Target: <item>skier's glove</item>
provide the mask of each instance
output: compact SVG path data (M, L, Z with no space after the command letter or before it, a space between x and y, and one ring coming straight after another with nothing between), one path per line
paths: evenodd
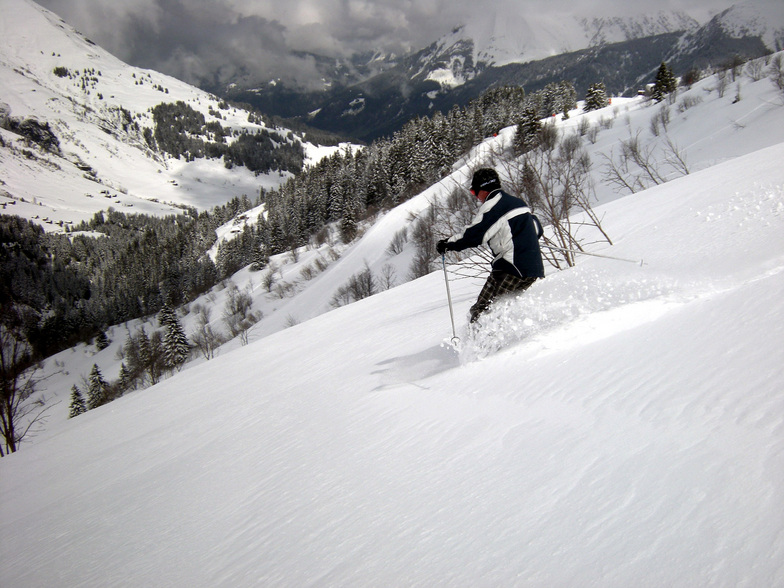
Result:
M451 248L449 243L447 239L442 239L437 242L436 247L437 253L443 255L446 251L451 250Z

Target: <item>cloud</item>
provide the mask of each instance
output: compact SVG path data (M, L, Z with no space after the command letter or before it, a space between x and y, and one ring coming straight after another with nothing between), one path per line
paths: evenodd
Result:
M127 63L164 72L190 83L203 86L224 84L242 77L279 78L304 82L315 77L317 73L312 59L294 54L298 47L292 46L287 38L288 28L278 20L240 12L228 0L201 0L195 3L184 0L128 0L118 3L95 0L42 0L42 4L63 18L94 41ZM312 49L318 49L320 44L313 44ZM331 41L325 36L324 43Z
M568 17L574 10L574 0L493 0L483 3L472 0L128 0L120 2L105 0L37 0L126 63L158 70L196 85L214 87L244 78L255 81L277 79L304 84L316 84L319 76L314 60L302 52L338 57L369 51L401 52L425 46L457 26L493 13L503 14L507 11L530 13L551 12ZM717 10L714 0L629 0L621 4L625 13L682 10L703 21ZM616 15L620 5L613 0L589 0L580 4L580 11L598 15ZM751 0L756 3L781 0Z

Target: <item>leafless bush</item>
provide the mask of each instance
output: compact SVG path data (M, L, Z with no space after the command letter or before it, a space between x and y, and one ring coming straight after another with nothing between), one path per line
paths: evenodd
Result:
M248 343L248 331L261 317L260 313L253 313L251 310L253 300L248 289L242 291L233 283L229 286L228 295L223 314L223 320L227 327L232 338L239 336L242 344L244 345Z
M282 280L277 282L273 288L274 293L279 299L283 299L290 296L294 294L296 289L294 284Z
M193 342L207 361L212 359L217 348L225 342L224 338L218 333L214 332L210 324L211 308L198 305L194 309L197 313L195 328L190 337Z
M683 113L692 108L700 104L704 100L699 96L695 96L687 95L682 98L678 105L678 109L679 113Z
M607 130L611 129L614 125L615 119L611 117L606 117L602 116L599 121L599 126L603 129Z
M765 65L763 59L756 59L749 62L745 65L744 72L752 81L758 81L762 80L765 75Z
M378 290L376 281L367 263L364 269L351 277L348 282L337 290L330 301L331 306L337 308L371 296L377 293Z
M340 254L338 252L334 247L330 246L326 251L327 259L332 261L336 261L340 258Z
M390 264L385 264L382 268L380 277L379 278L379 286L384 290L388 290L394 286L397 278L395 268Z
M658 137L660 133L660 128L662 128L666 134L671 118L669 105L663 105L659 110L651 119L651 131L654 136Z
M267 271L262 278L262 285L267 292L271 293L274 287L277 283L279 278L281 277L280 268L274 264L270 263Z
M586 117L582 117L578 125L578 133L582 136L586 136L591 127L590 121Z
M0 310L5 315L0 322L0 373L2 384L2 401L0 405L0 457L15 452L24 438L35 433L38 427L45 422L45 414L51 407L45 407L43 402L31 402L30 398L36 391L36 385L43 379L40 374L41 365L32 363L31 347L23 333L23 323L21 315L10 308Z
M403 227L403 228L396 232L394 236L387 249L387 253L392 256L400 254L408 240L408 232L407 227Z
M723 70L716 73L717 83L716 88L718 92L720 98L724 97L727 88L730 82L727 70Z
M320 255L315 258L313 262L315 270L321 273L329 267L329 262Z
M603 180L609 185L614 186L620 191L628 191L633 193L646 189L651 186L661 184L667 181L667 171L680 175L687 175L689 171L684 155L668 136L665 149L657 149L657 143L644 144L640 139L640 131L621 142L620 153L616 156L612 150L609 155L603 154L605 161Z
M778 89L784 93L784 58L781 54L777 54L771 61L770 65L768 67L768 75L770 80L776 87Z
M571 135L561 138L556 134L548 141L544 142L537 148L508 164L507 174L511 179L511 190L526 201L544 225L549 226L549 235L544 238L545 246L544 257L556 268L574 265L574 250L582 249L580 230L589 226L597 230L603 240L610 241L591 205L595 193L590 174L592 163L578 135ZM576 220L576 212L582 212L580 221Z
M364 269L353 276L349 281L349 290L354 300L360 300L372 296L377 293L377 287L376 282L369 267L366 264Z
M415 245L416 251L415 257L409 270L410 278L415 279L426 275L432 271L432 267L436 254L436 242L439 238L436 232L436 225L437 217L436 208L432 203L421 215L412 220L410 236L411 240Z
M347 285L342 285L344 286L339 287L333 295L330 301L330 305L335 308L336 308L350 304L352 301L351 295L349 289Z

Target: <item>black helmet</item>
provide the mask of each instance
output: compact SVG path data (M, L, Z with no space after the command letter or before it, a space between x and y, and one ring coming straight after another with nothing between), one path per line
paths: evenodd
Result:
M471 191L476 194L483 190L489 192L501 188L500 180L495 170L490 168L484 168L476 171L473 176L471 184Z

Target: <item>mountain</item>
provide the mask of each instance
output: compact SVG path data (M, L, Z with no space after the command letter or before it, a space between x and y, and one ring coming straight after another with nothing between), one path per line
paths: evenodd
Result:
M51 231L88 218L111 203L117 210L164 215L185 206L205 210L243 195L254 198L261 188L277 187L306 161L314 161L337 148L321 149L288 129L276 126L259 114L228 106L222 99L157 72L132 67L113 57L53 14L29 0L1 0L0 33L0 162L3 171L0 192L3 208L25 217L38 219ZM241 160L231 148L250 144L258 147L259 160ZM195 127L175 130L175 117L191 117ZM216 150L224 156L204 157L207 149ZM264 164L263 158L272 158L284 163ZM260 142L274 143L269 149Z
M458 27L426 48L398 59L378 75L349 86L338 84L326 92L305 93L282 87L256 89L250 93L236 88L227 96L256 105L264 111L290 117L300 117L317 127L365 140L391 134L413 117L428 115L435 110L448 111L455 105L463 107L490 87L501 85L521 85L530 93L562 80L573 82L579 96L584 96L590 85L602 80L611 95L633 95L653 79L660 63L666 60L678 76L692 69L708 69L739 58L750 59L781 49L784 18L781 6L749 4L733 5L703 25L681 12L621 18L527 14L499 14L490 10L468 25Z
M751 2L734 5L718 14L692 34L684 37L666 58L682 71L689 67L706 68L710 66L729 62L738 56L751 55L757 53L779 51L784 49L784 5L778 3L765 6Z
M447 267L461 348L454 352L442 269L342 308L329 309L331 293L366 267L378 276L390 264L401 282L413 255L413 242L392 254L387 246L418 214L445 203L476 167L492 162L506 171L513 127L477 145L441 181L379 217L323 271L306 279L303 270L330 250L326 244L275 257L286 294L270 293L247 268L178 313L189 334L198 322L197 305L211 309L216 330L232 283L252 295L254 311L264 311L245 346L235 339L210 360L196 359L164 381L68 420L69 388L95 364L113 381L120 367L119 350L131 330L156 328L155 318L110 328L111 346L80 345L50 359L34 401L50 408L48 422L14 454L0 459L0 583L4 586L433 586L776 586L784 584L784 516L781 511L784 470L784 359L780 345L784 337L784 113L781 90L749 66L738 73L739 92L720 93L717 75L682 90L672 104L625 97L595 112L574 111L551 122L562 133L583 135L597 186L595 210L615 245L583 242L587 252L615 258L582 256L575 267L549 273L523 295L498 306L477 331L466 328L466 317L482 279L457 277L458 266ZM634 194L620 194L602 182L605 159L636 134L658 160L669 142L679 147L692 172ZM668 113L666 135L652 123Z

